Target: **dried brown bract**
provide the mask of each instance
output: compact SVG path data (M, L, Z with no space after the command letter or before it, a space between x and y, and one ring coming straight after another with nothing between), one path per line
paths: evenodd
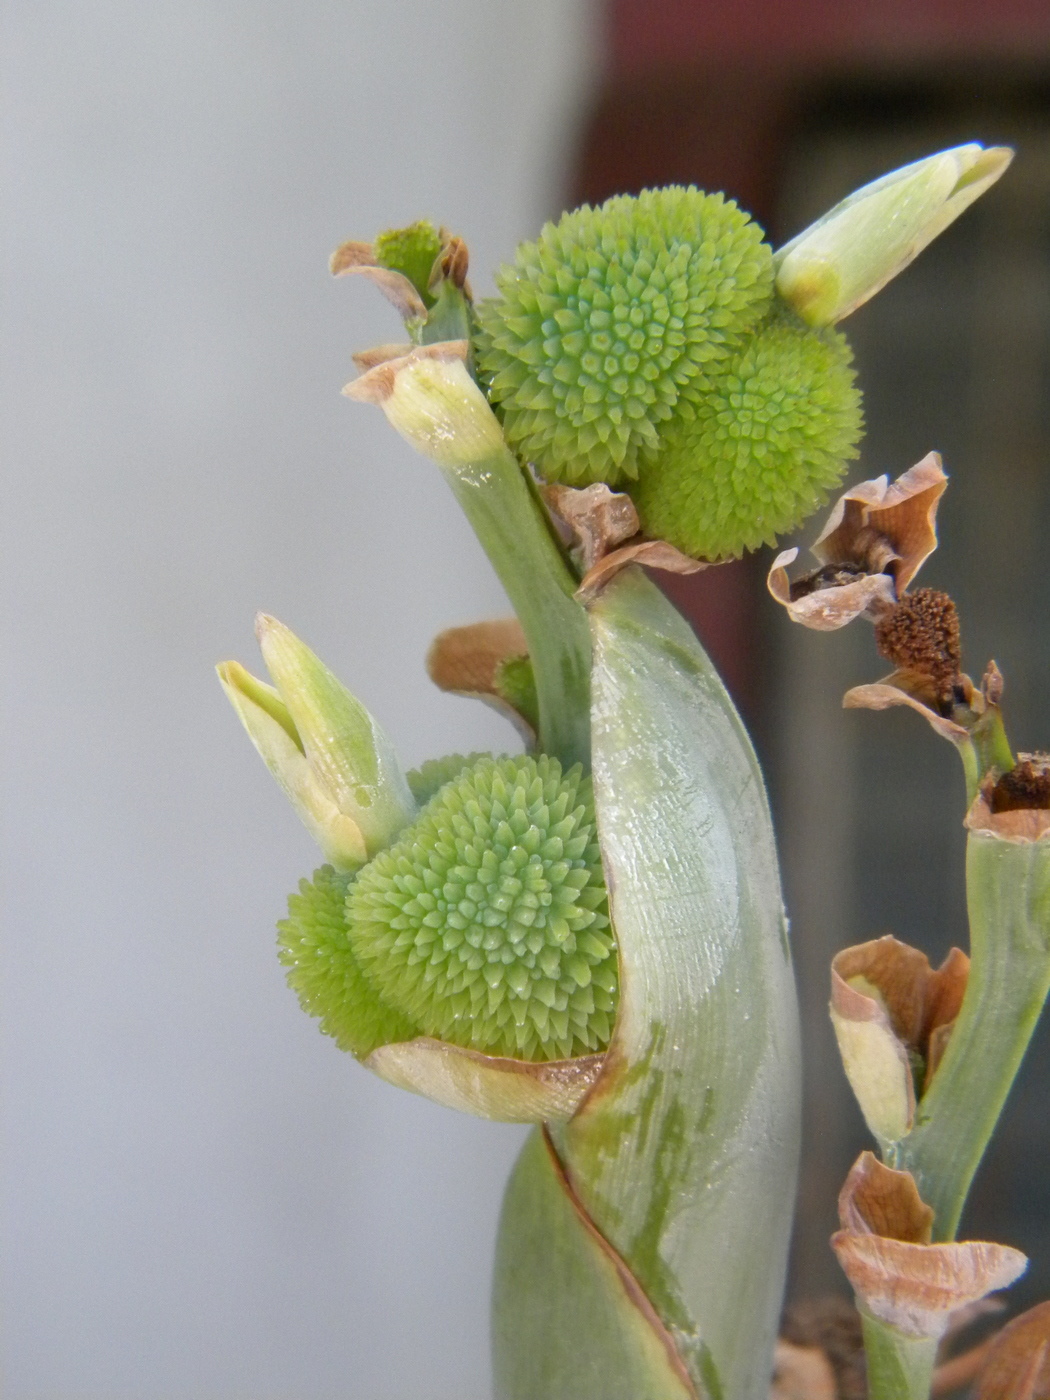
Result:
M798 550L786 550L775 558L767 582L771 595L786 608L792 620L818 630L835 630L863 613L878 618L894 606L937 543L935 527L936 506L948 483L938 454L932 452L891 484L886 476L854 486L840 497L812 550L821 567L791 582L785 567L796 559Z
M507 661L526 657L528 653L524 632L517 618L491 620L446 630L435 638L427 654L426 665L431 680L444 691L482 700L511 720L527 744L534 743L535 736L528 722L503 694L499 687L499 672Z
M937 688L929 678L910 670L899 670L877 682L852 688L843 697L843 707L882 710L898 706L907 706L923 716L935 731L958 746L968 744L1002 722L999 706L1003 689L1003 679L995 662L990 661L979 690L967 675L960 673L956 676L950 702L939 699Z
M628 494L613 492L605 483L595 483L585 488L577 489L558 484L543 485L542 494L556 521L564 526L571 545L573 556L583 575L577 598L585 604L598 595L615 575L632 563L680 574L691 574L710 567L709 563L686 555L666 541L647 539L640 534L637 512Z
M830 1013L847 1075L871 1131L883 1142L899 1141L913 1126L916 1106L916 1070L921 1075L920 1090L925 1093L943 1055L966 990L970 959L959 949L953 948L939 969L932 969L925 954L888 935L841 951L831 963L832 991Z
M598 482L581 489L558 484L543 485L542 492L544 499L557 520L563 523L572 542L572 553L584 574L614 549L638 535L640 527L637 511L629 495L612 491L607 484Z
M911 1336L936 1338L944 1335L953 1312L1011 1284L1027 1266L1027 1257L1010 1247L982 1241L947 1244L928 1244L931 1214L922 1202L910 1174L885 1168L869 1153L863 1154L850 1172L839 1198L840 1230L832 1237L831 1244L861 1304L875 1317Z
M419 293L408 278L396 271L380 266L375 257L372 245L364 242L350 241L340 246L331 256L329 267L333 276L360 275L370 280L395 307L405 320L423 320L426 316L426 307Z

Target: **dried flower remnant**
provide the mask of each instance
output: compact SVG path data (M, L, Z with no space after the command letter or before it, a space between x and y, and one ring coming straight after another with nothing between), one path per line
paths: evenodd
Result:
M840 1230L832 1236L831 1245L856 1294L859 1305L873 1317L911 1338L940 1338L948 1328L952 1312L1014 1282L1028 1264L1022 1252L996 1243L977 1241L947 1244L928 1244L931 1214L921 1201L910 1173L894 1171L878 1162L871 1153L863 1153L850 1172L839 1198Z
M766 583L772 596L785 607L793 621L817 630L835 630L863 614L877 619L892 610L937 544L935 521L938 502L948 483L938 453L932 452L891 484L885 476L850 487L838 500L811 551L820 563L815 571L791 581L786 568L797 557L798 549L785 550L775 558Z
M994 816L1004 812L1028 810L1045 811L1050 808L1050 756L1043 754L1019 755L1019 761L1011 771L999 777L991 788L988 803L991 812Z
M870 1130L885 1145L900 1141L913 1126L917 1099L928 1087L942 1057L965 994L970 959L955 947L937 970L932 969L926 955L888 935L841 951L832 962L832 991L830 1013L846 1072Z
M1050 836L1050 756L1043 754L1022 754L1015 768L1001 777L994 771L986 776L966 817L965 824L968 830L1023 844L1044 839Z

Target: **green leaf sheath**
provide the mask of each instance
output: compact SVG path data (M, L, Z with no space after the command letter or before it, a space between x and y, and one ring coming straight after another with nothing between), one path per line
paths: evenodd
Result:
M672 1341L640 1299L627 1271L581 1218L541 1129L530 1136L507 1187L496 1259L493 1307L496 1400L512 1397L533 1400L695 1400L696 1393L675 1355ZM555 1298L536 1282L557 1279Z
M1050 989L1050 840L1014 841L976 830L967 839L967 885L972 959L966 996L942 1062L919 1107L915 1129L901 1142L896 1165L914 1173L922 1198L935 1210L934 1241L953 1240L970 1185L991 1136Z
M936 1338L918 1338L906 1336L895 1328L874 1318L862 1309L861 1314L863 1328L869 1395L874 1400L928 1400L938 1343Z
M605 1072L572 1121L549 1130L573 1198L626 1266L673 1341L695 1395L718 1400L758 1400L767 1394L783 1281L797 1168L800 1100L797 1012L770 817L755 756L729 697L686 623L638 570L621 573L592 607L593 770L598 824L620 957L620 1012ZM619 1326L614 1305L601 1302L602 1324L576 1330L567 1380L546 1386L543 1352L579 1305L579 1283L560 1246L546 1259L522 1210L537 1209L530 1145L508 1197L497 1264L495 1350L499 1400L547 1400L555 1395L598 1396L588 1377L600 1373L606 1334ZM666 1395L666 1370L629 1391L634 1400ZM559 1196L544 1225L552 1233L571 1229Z
M536 688L539 716L538 750L559 758L566 769L578 762L590 768L589 679L591 647L586 615L573 596L578 585L554 539L544 513L511 451L503 447L484 460L454 466L441 464L443 472L506 591L526 635Z

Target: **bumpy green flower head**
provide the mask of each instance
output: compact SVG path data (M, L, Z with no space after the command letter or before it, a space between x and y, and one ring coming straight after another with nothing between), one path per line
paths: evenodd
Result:
M864 419L848 344L838 332L810 330L786 311L778 311L746 341L742 349L723 367L693 416L666 429L661 448L648 459L631 491L646 536L666 539L691 556L712 559L728 558L772 541L817 509L842 476L847 462L856 456Z
M380 1045L412 1039L420 1033L408 1018L384 1003L372 983L366 978L350 946L347 934L346 897L353 875L340 873L326 865L316 871L312 881L301 880L298 893L288 897L289 917L278 924L279 960L288 969L287 979L307 1013L320 1019L322 1031L334 1038L339 1047L362 1059Z
M602 1048L608 1041L616 991L616 960L601 869L590 784L578 766L564 774L555 758L484 758L441 788L402 838L367 864L347 891L349 941L362 968L387 1004L400 1010L426 1034L487 1053L533 1060L562 1058Z
M689 187L674 186L611 199L598 208L584 206L545 226L537 242L521 245L515 262L495 278L502 299L479 304L478 364L502 413L507 440L548 479L577 485L635 477L640 449L657 447L659 426L700 394L706 377L769 308L773 283L771 251L762 241L762 230L730 200Z

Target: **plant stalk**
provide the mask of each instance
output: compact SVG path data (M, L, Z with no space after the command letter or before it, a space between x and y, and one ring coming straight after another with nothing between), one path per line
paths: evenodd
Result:
M892 1326L877 1319L861 1309L867 1370L868 1392L872 1400L928 1400L937 1350L937 1338L911 1338Z
M1050 989L1050 840L1011 840L975 830L967 840L967 886L971 941L971 966L965 999L941 1064L919 1106L914 1129L900 1144L895 1165L914 1174L922 1198L935 1210L934 1241L945 1242L954 1239L970 1185L994 1129Z
M590 768L590 685L591 645L586 613L573 597L578 584L553 536L542 508L511 451L505 447L482 459L461 465L438 463L501 582L525 632L536 685L539 709L538 750L556 756L567 768L578 762Z

